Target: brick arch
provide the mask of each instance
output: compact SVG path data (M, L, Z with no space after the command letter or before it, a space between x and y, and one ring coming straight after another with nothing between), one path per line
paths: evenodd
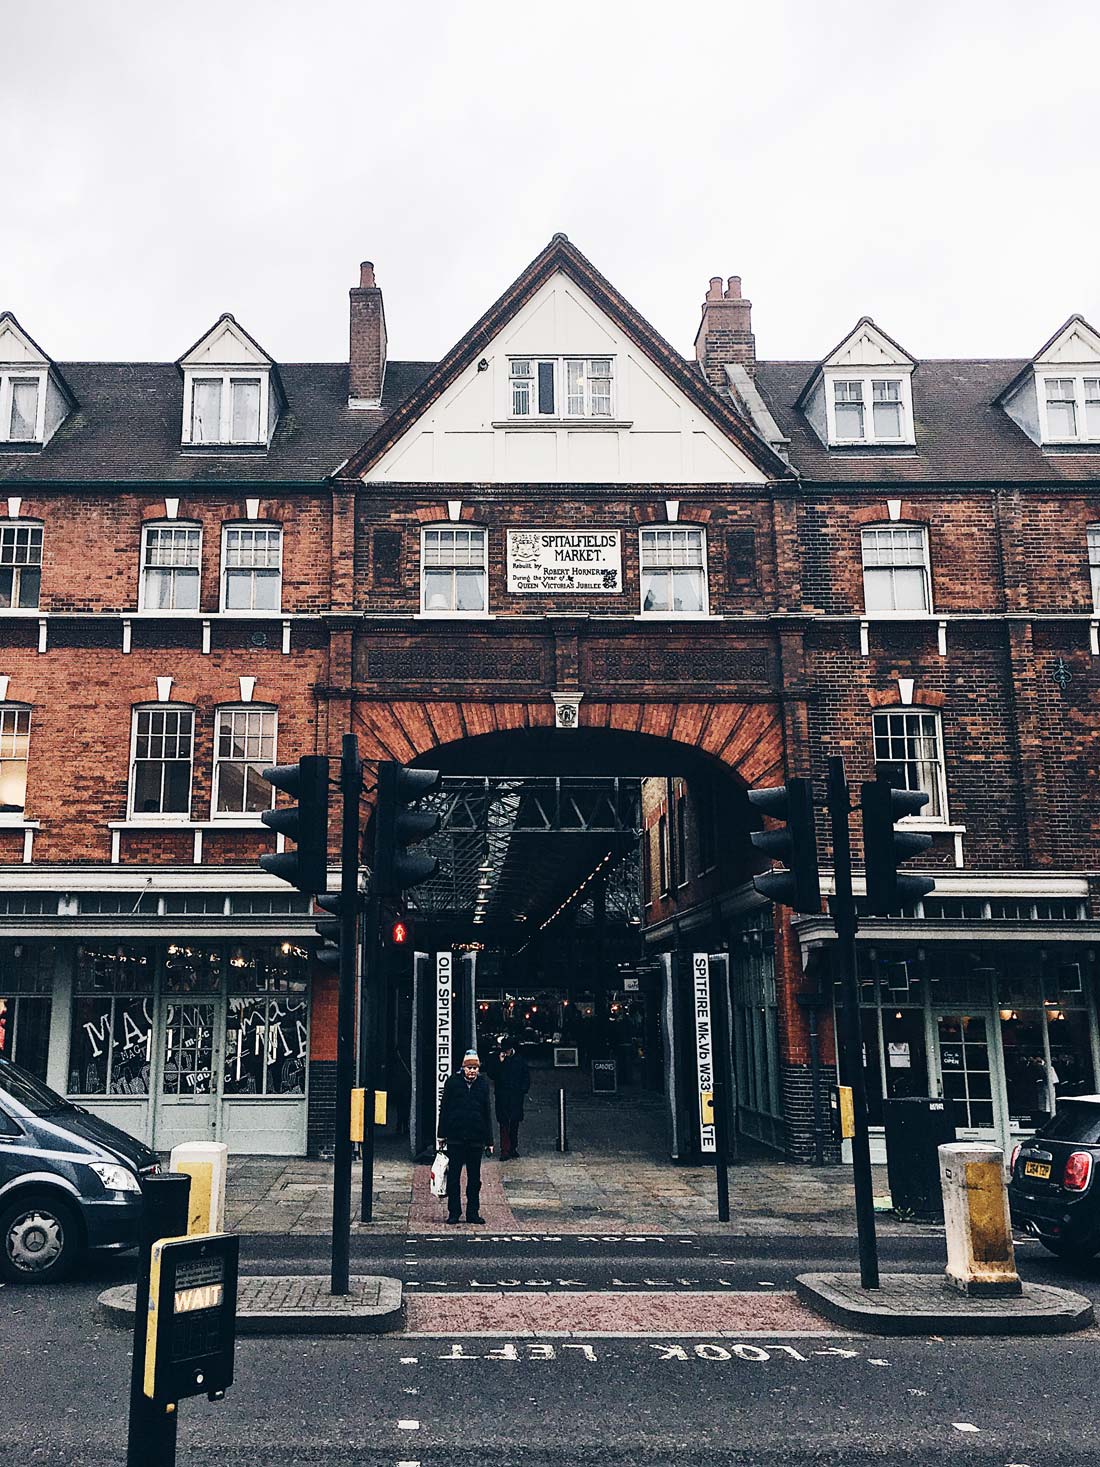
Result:
M709 756L726 766L746 786L783 782L785 765L782 724L778 709L773 703L607 702L585 699L580 706L579 726L649 736L686 746ZM491 702L472 700L425 700L379 701L357 698L353 710L353 729L359 736L364 760L393 759L405 764L443 745L486 734L554 726L554 709L546 702Z

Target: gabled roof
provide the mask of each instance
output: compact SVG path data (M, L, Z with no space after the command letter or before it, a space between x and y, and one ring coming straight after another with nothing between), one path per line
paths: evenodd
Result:
M277 365L274 360L258 342L236 319L231 313L223 313L209 329L186 351L177 360L176 365L182 370L186 367L199 364L193 361L204 348L228 340L236 342L239 355L227 355L216 353L208 358L209 365L252 365L267 368L278 387L281 395L285 396Z
M755 433L742 416L712 391L693 364L681 356L594 267L566 236L559 232L412 393L340 471L342 477L361 477L431 406L454 380L491 344L496 335L557 271L565 274L586 292L643 352L768 477L793 478L792 468Z
M1076 334L1083 332L1094 339L1096 353L1100 356L1100 333L1078 312L1068 318L1039 349L1021 370L1003 390L995 400L999 403L1011 396L1036 365L1044 361L1063 337L1074 334L1074 328L1078 328Z
M20 324L12 312L6 310L0 313L0 340L6 332L14 336L23 343L28 352L27 365L44 366L48 368L53 379L73 407L77 406L76 398L61 372L52 359ZM8 360L0 349L0 361ZM38 361L32 360L35 355Z
M906 366L913 370L918 363L901 345L878 326L871 317L865 315L860 318L854 327L812 370L803 387L798 400L800 406L808 396L823 372L829 367L840 365L839 359L856 343L863 339L873 343L883 356L883 365Z

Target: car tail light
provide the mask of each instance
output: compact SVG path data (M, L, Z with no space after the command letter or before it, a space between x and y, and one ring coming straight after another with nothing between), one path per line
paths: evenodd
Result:
M1018 1157L1022 1148L1022 1143L1017 1143L1013 1149L1011 1156L1010 1167L1010 1172L1014 1172Z
M1089 1185L1093 1168L1093 1158L1090 1152L1075 1151L1071 1154L1066 1162L1063 1180L1063 1185L1066 1189L1074 1191L1084 1191Z

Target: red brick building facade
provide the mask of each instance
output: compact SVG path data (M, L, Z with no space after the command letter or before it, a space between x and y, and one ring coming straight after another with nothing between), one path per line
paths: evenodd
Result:
M828 920L775 917L752 894L747 787L823 773L828 755L843 752L853 781L886 764L929 794L937 893L912 915L862 928L865 1056L876 1096L944 1088L976 1133L1004 1132L1069 1089L1096 1085L1097 579L1100 575L1100 341L1075 319L1029 362L917 362L868 320L820 363L759 363L740 282L711 281L693 362L680 358L567 240L558 235L439 364L389 362L383 298L369 265L351 295L351 364L278 364L229 316L173 364L55 364L11 315L0 317L0 474L8 499L0 534L0 981L4 1048L88 1105L157 1142L217 1134L239 1150L304 1152L330 1137L334 1036L332 980L311 971L307 905L255 868L273 838L260 823L262 764L338 749L350 728L368 760L453 758L458 747L530 749L572 771L645 775L645 934L652 954L729 951L740 1127L794 1156L812 1155L832 1058ZM539 533L600 546L602 573L520 565Z

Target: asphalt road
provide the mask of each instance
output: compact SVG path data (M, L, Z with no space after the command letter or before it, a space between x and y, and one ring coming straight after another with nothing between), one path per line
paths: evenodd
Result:
M883 1340L837 1334L709 1340L690 1338L525 1339L413 1336L384 1338L240 1338L235 1383L223 1404L181 1403L178 1461L198 1467L265 1467L269 1464L455 1467L721 1467L811 1463L818 1467L929 1467L929 1463L1039 1467L1096 1467L1100 1454L1092 1406L1099 1331L1052 1339ZM130 1335L100 1322L94 1304L100 1290L132 1276L132 1260L106 1259L85 1268L76 1280L50 1289L0 1289L0 1461L7 1467L103 1467L124 1461ZM850 1253L843 1241L784 1238L773 1243L744 1239L500 1241L447 1236L367 1239L354 1255L363 1271L386 1271L439 1292L467 1290L475 1278L505 1289L560 1275L614 1291L616 1277L643 1289L684 1288L678 1279L729 1280L740 1289L788 1288L796 1271L842 1265ZM259 1271L326 1271L324 1239L246 1240L245 1267ZM1071 1270L1028 1244L1019 1251L1024 1276L1074 1287L1100 1301L1100 1265ZM884 1240L883 1264L931 1269L942 1261L942 1239Z

